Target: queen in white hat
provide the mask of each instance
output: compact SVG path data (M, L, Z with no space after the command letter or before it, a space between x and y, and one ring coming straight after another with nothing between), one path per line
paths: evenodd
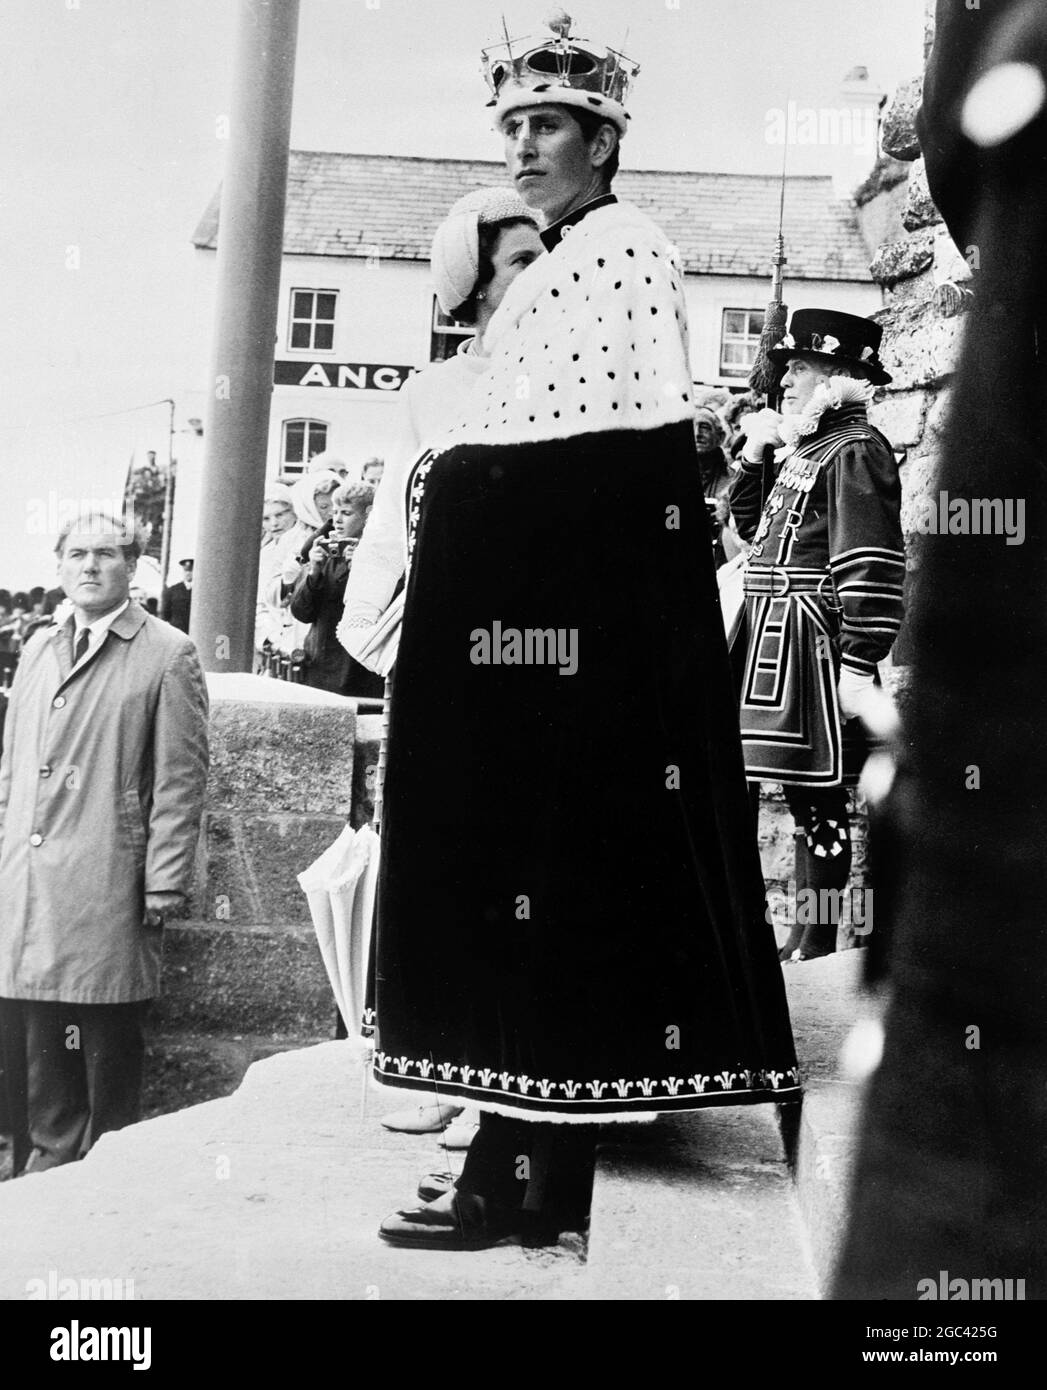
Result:
M387 608L406 566L404 486L406 472L423 444L434 444L460 417L463 402L487 366L483 343L485 330L513 280L543 253L535 215L511 188L491 187L473 191L456 201L434 235L431 254L431 274L437 299L443 312L476 332L462 341L456 354L411 376L398 394L402 420L399 440L388 458L372 512L356 554L346 592L342 632L372 626Z

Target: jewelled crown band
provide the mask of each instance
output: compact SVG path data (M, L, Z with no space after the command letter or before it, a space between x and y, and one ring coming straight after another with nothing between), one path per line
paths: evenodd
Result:
M549 102L584 109L611 122L624 136L629 118L623 106L639 68L634 62L615 50L570 37L571 17L558 10L545 22L553 38L510 39L507 34L505 40L482 50L482 69L493 98L488 103L499 119L506 111Z

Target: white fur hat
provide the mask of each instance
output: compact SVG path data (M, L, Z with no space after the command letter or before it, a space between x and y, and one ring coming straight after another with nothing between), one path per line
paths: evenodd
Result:
M512 189L500 187L475 190L458 200L436 231L431 249L431 269L437 298L444 313L451 314L467 300L474 290L479 272L479 225L497 223L513 218L525 218L537 225L535 214Z

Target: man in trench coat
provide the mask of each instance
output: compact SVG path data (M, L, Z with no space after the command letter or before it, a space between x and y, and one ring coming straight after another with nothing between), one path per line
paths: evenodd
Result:
M24 1022L30 1152L24 1171L39 1171L81 1158L100 1136L138 1119L147 1002L159 993L163 919L181 907L191 877L208 770L207 691L194 645L182 632L148 615L128 594L140 548L134 532L112 517L85 514L63 529L58 541L59 576L73 610L66 620L36 633L26 646L12 689L0 773L0 1006ZM18 1060L7 1057L7 1071L16 1073Z

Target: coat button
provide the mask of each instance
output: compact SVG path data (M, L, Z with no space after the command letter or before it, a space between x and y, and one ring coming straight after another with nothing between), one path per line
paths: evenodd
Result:
M29 838L29 842L32 846L37 847L43 843L43 837L39 832L34 832Z
M64 696L58 695L53 701L53 708L60 709L66 705L66 701Z
M52 772L52 769L50 765L44 765L39 770L39 776L42 778L46 778L50 776Z

